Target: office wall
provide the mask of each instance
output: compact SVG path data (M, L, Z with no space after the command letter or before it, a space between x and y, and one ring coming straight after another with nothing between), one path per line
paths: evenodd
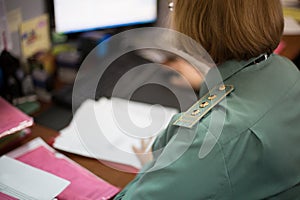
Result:
M45 13L46 11L46 5L45 0L4 0L7 13L15 9L20 8L22 15L23 22L24 21L30 19ZM13 32L12 34L11 32L12 38L13 48L12 53L17 56L21 56L20 43L19 36L17 32Z

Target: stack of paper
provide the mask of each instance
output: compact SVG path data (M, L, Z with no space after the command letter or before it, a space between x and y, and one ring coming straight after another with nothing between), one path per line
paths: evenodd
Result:
M13 164L17 162L10 159L8 163L5 156L3 162L5 165L0 164L0 189L6 194L22 199L36 199L41 200L46 199L50 200L57 196L58 199L88 199L92 200L103 199L108 199L114 196L119 190L119 189L102 180L63 155L56 152L41 139L38 138L7 154L8 157L13 158L23 163L18 165L18 168L12 168ZM28 165L35 169L43 170L43 173L48 175L35 174L27 170ZM27 197L25 198L20 198L20 195ZM63 179L68 181L58 181ZM68 188L63 187L68 185Z
M137 157L132 149L132 145L139 147L142 138L152 140L163 130L165 129L172 116L178 112L176 109L163 107L158 105L152 105L115 98L110 99L102 98L98 101L90 100L85 101L76 112L70 125L61 131L61 135L56 140L54 144L55 148L76 154L127 165L140 169L141 165Z
M14 159L4 156L0 157L0 164L1 168L0 173L0 184L1 192L8 195L19 199L26 200L50 200L54 198L64 190L70 183L70 182L64 179L58 177L46 172L30 166L23 163ZM0 193L1 200L3 196Z

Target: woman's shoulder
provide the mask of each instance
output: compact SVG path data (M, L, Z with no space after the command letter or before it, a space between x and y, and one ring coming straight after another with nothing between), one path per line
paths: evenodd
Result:
M198 135L206 135L209 131L216 137L218 138L218 142L225 143L242 134L248 130L263 119L270 110L276 110L280 101L288 94L300 78L300 73L294 64L289 60L283 57L273 54L264 62L259 63L249 67L224 82L227 85L231 85L235 88L227 97L218 104L217 104L197 121L192 129L196 131ZM160 141L165 145L174 135L178 134L180 128L180 133L186 133L191 132L189 128L174 125L174 123L184 116L188 111L174 115L167 128L160 137ZM286 104L282 104L278 107L285 107L289 104L292 104L291 100L297 97L297 88L295 88L294 93L290 93L288 98L284 100ZM201 99L199 102L195 102L195 105L200 104Z

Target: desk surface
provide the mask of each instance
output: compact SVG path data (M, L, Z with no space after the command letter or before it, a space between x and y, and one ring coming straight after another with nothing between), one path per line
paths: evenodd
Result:
M82 166L90 171L99 177L115 186L122 188L124 188L135 176L135 174L122 172L111 168L107 166L95 159L88 158L81 156L75 155L70 153L62 152L65 155ZM58 132L42 126L40 125L35 124L31 129L32 130L32 134L24 141L21 143L23 144L37 137L41 137L45 142L48 142L58 135Z

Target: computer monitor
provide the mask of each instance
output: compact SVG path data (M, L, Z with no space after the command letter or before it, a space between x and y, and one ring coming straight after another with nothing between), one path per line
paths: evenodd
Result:
M146 24L155 22L157 18L157 8L158 0L53 0L54 16L55 28L56 32L65 34L72 33L88 31L99 29L103 29L112 28L135 25L142 24Z

